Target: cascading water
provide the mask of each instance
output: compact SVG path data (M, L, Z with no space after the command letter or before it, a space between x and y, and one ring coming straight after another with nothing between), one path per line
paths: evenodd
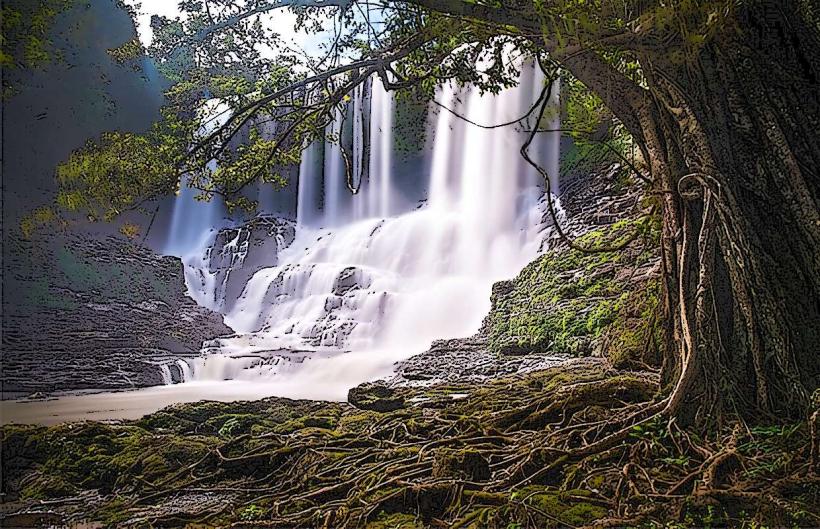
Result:
M168 365L163 364L159 366L161 375L162 376L163 384L168 385L173 384L173 378L170 369Z
M511 127L489 129L472 125L443 109L432 118L428 132L429 181L426 201L421 207L401 209L398 204L413 204L413 200L403 200L393 172L394 101L377 80L354 93L352 119L353 180L349 182L341 151L344 139L341 111L328 130L329 143L308 146L300 168L296 240L278 252L277 264L255 272L225 318L237 334L206 343L201 357L191 360L182 377L187 380L241 379L314 388L299 395L342 399L348 386L387 373L395 361L424 350L436 339L468 336L477 331L490 306L490 289L494 282L514 276L540 249L544 227L543 189L534 170L518 154L527 132ZM542 88L543 78L534 68L524 68L520 85L496 96L450 85L440 88L436 99L476 123L490 124L509 121L525 114ZM559 133L541 133L532 153L552 175L557 175ZM213 284L188 280L194 299L213 297ZM370 98L370 115L357 121L356 109ZM365 128L369 128L369 161L365 162L363 138ZM352 182L357 194L347 189Z
M360 214L359 218L374 216L388 217L392 212L391 205L391 192L393 128L394 103L392 97L383 87L381 83L377 82L372 84L372 109L370 133L370 142L372 153L369 170L369 185L365 188L363 197L359 202L366 204L366 210Z
M224 225L224 207L220 200L214 199L208 201L198 200L199 190L193 188L189 185L189 177L185 175L180 179L178 195L173 202L171 221L165 246L164 253L181 257L193 253L199 253L207 242L207 238L210 233L214 229ZM210 100L202 111L202 125L197 135L202 137L212 132L228 120L230 107L217 100ZM206 168L213 173L217 169L216 161L211 160Z

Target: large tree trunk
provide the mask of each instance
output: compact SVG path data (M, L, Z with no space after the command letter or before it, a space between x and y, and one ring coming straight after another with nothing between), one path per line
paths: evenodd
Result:
M747 2L734 13L734 21L688 59L665 51L641 57L653 99L640 116L644 141L663 206L664 226L663 242L668 348L663 372L671 390L670 411L686 422L710 423L728 412L752 420L768 416L801 417L807 411L808 396L820 383L820 168L820 45L817 26L800 11L798 0Z

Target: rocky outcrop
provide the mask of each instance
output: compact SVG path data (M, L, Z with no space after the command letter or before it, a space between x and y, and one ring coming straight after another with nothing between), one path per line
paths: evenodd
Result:
M208 269L215 277L215 301L224 311L228 311L240 296L249 279L260 269L278 265L279 252L290 245L295 237L295 225L292 221L275 217L259 216L240 226L219 230L212 246L208 251Z
M143 246L115 237L99 239L76 234L56 236L50 241L6 240L14 249L9 254L15 262L6 264L12 275L4 278L4 282L23 294L13 299L5 298L3 308L3 334L2 391L6 397L22 393L77 389L113 389L163 384L174 374L171 369L160 367L181 357L197 355L204 340L232 332L223 322L221 316L196 304L186 293L182 264L178 258L157 255Z
M479 334L470 338L442 340L436 341L429 350L398 363L395 375L387 381L392 386L430 386L441 383L479 384L488 380L545 369L566 361L566 356L553 354L545 351L523 356L503 356L491 351L488 337Z
M649 215L638 186L629 181L634 177L619 163L605 158L594 166L572 171L562 180L560 203L562 211L561 224L566 234L584 248L618 247L628 240L634 241L621 251L586 253L571 249L555 233L548 241L548 251L527 266L515 279L495 284L492 293L492 308L482 328L482 334L488 337L490 350L501 355L522 355L547 351L578 356L613 353L617 356L628 356L645 344L653 330L644 328L631 328L632 324L645 327L657 305L658 247L657 221ZM612 333L612 328L626 329L630 336Z

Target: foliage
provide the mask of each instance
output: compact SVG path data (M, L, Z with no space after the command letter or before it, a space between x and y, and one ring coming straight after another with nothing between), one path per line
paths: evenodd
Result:
M130 62L142 57L144 53L144 49L139 39L135 38L135 39L130 40L117 47L107 50L108 53L116 63L122 65Z
M284 186L281 168L297 164L302 146L326 136L325 127L336 109L346 106L355 85L377 74L397 92L396 131L394 138L398 152L410 156L423 146L428 102L440 82L470 83L481 91L496 92L517 82L519 57L539 55L539 46L510 28L506 29L408 6L404 9L361 7L294 8L298 26L316 35L333 36L321 44L323 58L307 56L293 48L263 21L267 8L252 11L255 3L215 0L180 2L181 16L173 19L154 15L151 20L154 39L146 51L171 82L162 120L144 134L109 133L75 154L57 171L61 189L57 205L69 210L86 212L90 218L108 220L146 200L175 192L181 174L187 175L182 183L195 189L200 200L224 199L229 208L253 209L256 205L240 193L252 181ZM560 41L590 38L603 30L622 30L629 12L605 9L598 15L590 15L589 6L570 2L533 5L545 31L556 32ZM563 70L567 107L566 124L585 138L605 125L618 129L601 100ZM607 50L609 61L635 80L642 77L633 56ZM136 40L108 51L118 62L131 61L143 51ZM313 73L341 68L338 74L311 80ZM225 107L221 119L212 116L215 100ZM275 132L263 131L262 122L276 122ZM371 66L374 57L381 58L387 66ZM213 159L218 163L215 173L206 168ZM264 56L264 50L276 50L274 59ZM357 68L343 66L350 62L363 65Z
M22 234L25 239L31 239L32 237L38 229L51 224L58 218L53 208L49 207L40 207L23 217L20 222L20 229Z
M249 521L258 520L262 519L265 512L264 509L255 504L251 504L246 507L240 511L238 517L240 521Z
M562 96L566 110L562 120L562 128L569 130L568 134L577 141L588 140L593 134L604 135L609 131L600 129L609 127L614 117L598 95L588 90L580 81L569 75L565 75L562 84Z
M427 121L429 106L429 99L417 89L411 89L397 92L394 114L394 147L397 155L412 155L421 152L427 138Z
M302 146L326 136L325 127L336 109L346 106L354 86L378 71L347 68L339 74L311 82L311 73L341 66L346 58L367 62L374 55L373 43L379 43L381 56L401 55L401 59L391 63L391 74L384 76L399 93L396 120L399 128L394 136L398 152L413 155L424 143L427 103L439 82L450 79L473 84L483 91L496 92L517 82L517 63L511 59L510 49L534 50L524 38L497 35L483 27L432 13L420 13L416 18L389 9L378 10L379 30L365 14L348 9L294 9L301 26L318 35L336 24L336 39L324 45L328 56L317 62L293 50L263 23L262 15L243 16L250 6L238 1L218 0L209 2L189 1L180 3L180 18L151 17L154 39L147 52L173 84L166 93L168 101L162 120L144 134L106 133L98 141L77 152L57 170L61 189L57 205L70 211L85 212L90 218L109 220L149 199L173 193L181 174L187 175L183 184L196 189L201 200L224 199L229 208L253 209L255 204L240 194L251 181L284 186L281 168L298 164ZM142 50L136 41L108 51L118 63L134 59ZM222 119L211 118L215 100L227 107ZM263 122L276 122L275 132L263 132ZM262 50L276 49L275 60L263 57ZM206 169L211 160L217 160L216 172Z
M139 237L141 230L140 226L136 224L129 222L125 222L120 226L119 230L122 235L129 239L133 240Z
M56 204L69 211L87 213L91 219L101 219L110 220L124 211L135 208L144 201L176 190L178 183L177 167L187 156L187 140L192 134L190 124L179 121L172 115L166 114L166 119L154 124L147 134L139 134L124 132L105 132L98 141L72 153L69 159L57 168L56 176L60 186Z
M0 22L2 29L0 36L0 69L32 69L41 67L59 56L59 51L55 50L51 38L51 29L57 16L74 5L74 0L28 0L15 2L5 2L0 9ZM2 99L6 99L15 93L13 88L9 83L8 76L3 76Z

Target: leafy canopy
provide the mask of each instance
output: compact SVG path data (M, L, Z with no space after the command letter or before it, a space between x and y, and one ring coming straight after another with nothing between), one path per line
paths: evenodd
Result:
M641 47L672 37L684 45L670 47L670 60L677 60L705 44L738 0L684 0L678 2L623 0L538 0L530 3L490 0L485 1L413 0L406 2L369 2L343 0L183 0L179 18L151 17L154 40L146 51L171 82L162 121L145 134L109 133L77 152L58 171L61 207L108 219L149 199L174 192L183 174L204 200L220 195L229 206L252 208L255 204L242 196L243 187L255 182L284 185L279 169L297 163L304 144L326 138L325 129L335 114L346 106L354 87L376 76L401 99L433 99L437 85L445 81L471 84L483 91L496 92L517 82L519 57L538 56L542 64L557 66L582 53L592 53L636 89L643 90L646 84L640 64ZM565 126L578 141L593 141L614 131L625 134L608 104L565 70L558 69L564 80ZM284 8L295 16L296 25L320 43L308 52L291 44L279 33ZM214 99L227 109L220 118L213 115Z

